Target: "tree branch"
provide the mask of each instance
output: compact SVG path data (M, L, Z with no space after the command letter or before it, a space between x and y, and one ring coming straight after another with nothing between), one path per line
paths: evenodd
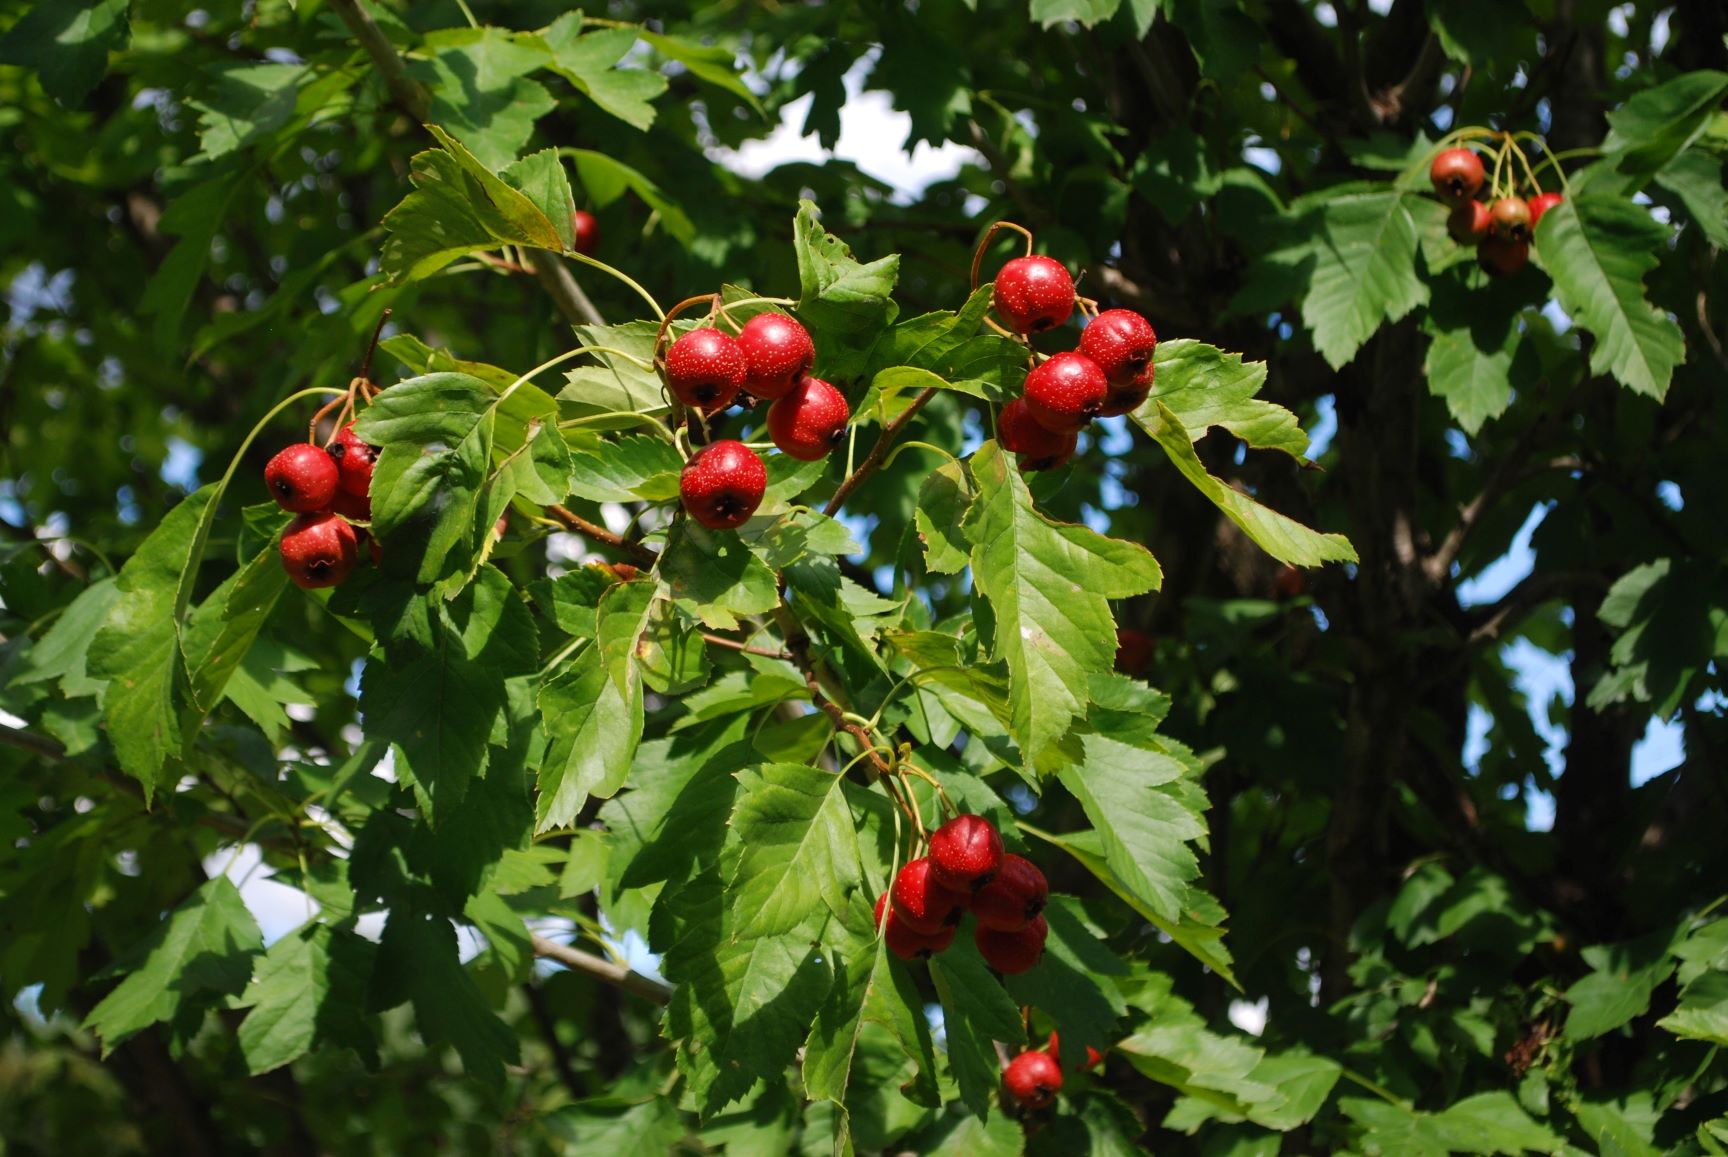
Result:
M561 505L554 504L546 507L547 513L570 529L624 552L643 566L652 567L658 559L658 554L639 543L627 540L583 518Z
M846 499L880 464L893 442L922 408L936 394L936 387L928 387L911 404L906 411L885 428L867 457L839 487L824 508L824 514L831 517L840 509Z
M330 0L330 5L351 31L369 56L385 81L394 102L417 121L424 121L430 105L430 95L426 88L408 74L406 65L386 35L358 0Z
M523 259L564 317L573 325L605 326L605 320L574 278L565 264L551 251L524 250Z
M536 956L553 960L573 970L582 972L639 996L663 1005L670 1001L673 991L671 986L579 949L533 934L530 939Z
M51 760L58 761L64 759L66 754L64 746L52 738L26 730L5 725L0 725L0 744L31 752Z

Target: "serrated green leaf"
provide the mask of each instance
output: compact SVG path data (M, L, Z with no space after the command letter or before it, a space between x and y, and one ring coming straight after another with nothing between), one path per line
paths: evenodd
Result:
M1648 302L1644 293L1643 276L1656 266L1656 251L1667 242L1669 231L1644 208L1617 197L1586 195L1562 202L1544 214L1538 226L1536 244L1563 305L1596 339L1590 358L1591 372L1611 374L1630 389L1661 401L1666 394L1675 366L1685 361L1685 343L1678 325Z
M129 957L126 979L91 1011L83 1024L101 1037L104 1057L128 1037L157 1022L172 1021L193 1028L206 1009L215 1006L221 998L237 995L245 988L253 968L253 958L262 948L261 933L233 883L224 876L209 881L171 914Z
M969 477L959 461L945 462L930 473L920 489L915 516L917 529L924 546L927 570L936 574L956 574L968 566L970 546L962 531L962 521L974 498Z
M1615 161L1620 171L1642 175L1656 172L1701 134L1728 92L1728 74L1706 69L1680 73L1662 84L1633 93L1620 108L1607 114L1610 130L1602 145L1604 155Z
M1523 326L1514 288L1494 281L1488 287L1469 287L1454 276L1439 280L1423 327L1432 337L1423 365L1431 394L1444 398L1453 417L1467 433L1475 435L1487 420L1497 417L1511 404L1513 364L1523 340Z
M890 295L898 278L899 258L896 254L865 264L858 263L845 243L820 226L814 202L802 201L794 225L794 245L797 257L801 289L797 312L811 330L818 349L824 351L822 371L836 377L847 377L863 364L862 352L880 331L893 320L897 308Z
M1001 1079L1001 1068L993 1043L999 1041L1009 1046L1011 1052L1025 1041L1025 1032L1018 1008L979 955L970 936L961 935L949 949L929 960L929 971L943 1008L948 1061L962 1100L977 1118L989 1117Z
M660 563L660 573L678 607L715 630L735 630L739 616L765 614L780 603L774 572L745 545L735 532L709 530L685 518L674 529Z
M837 950L839 964L833 991L816 1018L806 1042L802 1070L806 1096L845 1104L854 1072L855 1055L862 1035L871 1027L879 1027L914 1065L916 1074L901 1090L907 1098L924 1105L938 1104L935 1053L921 998L908 968L896 965L880 939L842 941Z
M1397 321L1429 298L1426 286L1418 275L1416 227L1400 191L1378 191L1327 198L1319 208L1314 226L1320 231L1311 251L1315 259L1309 289L1301 311L1305 323L1313 332L1315 346L1335 370L1347 364L1383 323Z
M109 52L124 49L131 35L128 14L131 0L40 0L0 38L0 63L34 68L45 92L63 106L78 106L107 73Z
M859 861L852 816L841 788L845 777L818 768L794 764L771 764L737 773L740 787L729 824L743 845L728 888L734 937L783 935L801 926L822 903L838 917L845 914L845 882L858 877Z
M568 179L557 149L543 149L519 160L500 171L499 176L531 201L557 232L566 251L574 246L574 212L576 207Z
M258 962L252 981L239 1004L252 1009L237 1030L237 1040L251 1075L263 1073L294 1061L319 1044L351 1047L363 1057L375 1057L376 1045L364 1013L364 999L376 948L368 941L351 931L315 924L277 940Z
M680 473L683 463L674 447L663 439L649 435L631 435L572 453L573 469L570 490L580 497L596 502L665 501L678 497Z
M617 326L577 326L573 329L582 346L594 347L593 362L568 371L559 399L574 404L578 411L591 414L622 413L659 414L670 407L663 383L651 367L659 325L652 321L639 321ZM667 343L695 324L675 323L667 330Z
M203 155L216 160L286 125L295 113L301 84L313 74L305 64L268 62L226 65L216 70L210 86L200 99L187 102L199 112L199 133Z
M1156 421L1158 404L1166 405L1195 442L1214 426L1220 426L1254 447L1280 450L1303 462L1309 441L1293 413L1279 405L1255 398L1267 378L1264 362L1244 362L1241 356L1189 339L1162 340L1155 351L1153 390L1134 418L1143 425Z
M432 98L426 118L460 138L487 169L495 172L510 164L528 141L539 118L552 111L556 102L544 86L526 76L544 62L544 55L507 30L490 26L477 28L447 28L428 33L423 43L430 57L410 62L409 73L428 87Z
M1724 178L1723 159L1702 150L1689 148L1676 156L1654 175L1656 184L1677 197L1710 244L1720 249L1728 248L1728 184Z
M1110 670L1116 650L1115 625L1107 600L1144 593L1158 588L1162 577L1157 562L1142 546L1105 537L1083 527L1053 522L1035 510L1024 480L991 441L971 459L978 494L964 519L977 589L989 600L997 618L994 657L1008 663L1011 713L1010 729L1030 766L1085 710L1089 674Z
M1668 952L1674 937L1667 931L1660 931L1629 942L1585 948L1582 955L1594 970L1568 988L1564 995L1570 1006L1563 1032L1568 1040L1585 1041L1618 1028L1647 1011L1655 989L1672 975L1676 967Z
M1109 735L1084 735L1085 763L1065 766L1058 776L1079 801L1101 838L1106 860L1115 876L1137 897L1168 921L1180 919L1189 881L1198 874L1198 862L1189 843L1206 835L1204 817L1193 811L1179 793L1165 789L1186 774L1182 764L1153 741L1128 745Z
M654 123L655 111L651 103L667 89L667 79L656 71L615 67L636 42L639 34L636 28L605 28L581 34L583 22L579 13L569 13L556 20L542 37L551 53L551 69L563 76L608 113L644 132Z
M91 679L87 673L88 651L116 602L123 594L113 576L92 583L63 609L51 628L26 652L22 664L10 678L19 685L57 678L62 694L71 697L95 694L103 687L101 681Z
M191 705L205 716L215 708L231 677L241 665L265 620L269 617L289 582L273 542L262 550L213 592L187 620L182 648L190 673Z
M1357 554L1344 535L1316 532L1287 517L1260 505L1251 497L1231 487L1211 475L1196 455L1182 425L1168 409L1159 405L1156 422L1136 419L1163 448L1180 471L1209 499L1265 551L1281 562L1302 566L1317 566L1330 561L1357 562Z
M1714 1045L1728 1047L1728 973L1714 970L1699 977L1687 986L1675 1011L1658 1022L1658 1026L1680 1037L1705 1041Z

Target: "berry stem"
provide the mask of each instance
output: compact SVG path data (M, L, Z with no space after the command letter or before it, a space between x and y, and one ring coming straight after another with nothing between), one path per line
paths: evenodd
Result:
M951 818L959 814L959 810L948 795L944 787L932 774L908 761L903 761L898 764L900 776L911 774L926 781L934 788L944 813Z
M647 428L663 440L677 444L673 433L658 419L650 415L634 411L608 411L558 422L559 429L577 429L590 425L608 422L618 422L628 426Z
M503 391L492 405L496 408L520 387L542 372L590 351L591 347L580 346L549 359L520 376Z
M971 270L970 286L972 291L976 291L979 284L979 275L983 257L992 239L999 230L1008 229L1019 233L1024 237L1026 244L1026 256L1031 256L1034 246L1034 236L1030 230L1014 222L1003 220L992 223L975 249Z
M685 299L673 306L671 310L661 316L657 332L653 354L653 360L656 366L662 365L666 334L671 324L680 314L698 304L708 304L711 310L717 307L719 295L713 293Z
M914 448L926 450L939 454L951 462L959 462L958 458L947 450L931 443L919 440L908 440L895 447L882 463L883 469L891 466L896 458L905 450Z
M792 661L792 655L783 649L777 650L756 647L712 633L703 632L700 637L708 644L740 652L783 661Z
M650 307L657 319L663 319L666 315L654 297L636 281L610 265L581 253L572 252L566 255L584 265L590 266L611 276L634 290Z
M382 332L392 313L391 307L386 307L382 310L363 359L358 376L363 381L370 382L372 362L380 340Z
M1559 162L1565 159L1583 156L1596 156L1601 154L1601 149L1594 147L1585 147L1566 150L1556 153L1551 150L1544 139L1536 137L1545 155L1545 159L1535 167L1537 171L1551 165L1559 179L1565 196L1570 200L1572 195L1567 174Z

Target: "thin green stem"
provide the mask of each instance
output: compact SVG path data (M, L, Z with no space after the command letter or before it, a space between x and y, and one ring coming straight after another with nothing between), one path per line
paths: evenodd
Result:
M664 320L665 312L654 297L636 281L621 271L603 262L583 254L573 252L567 255L580 263L594 268L607 274L631 288L647 303L654 313L656 320Z
M475 29L479 29L481 26L470 9L465 0L454 0L470 26Z
M648 428L663 440L676 444L672 432L659 420L651 415L633 411L609 411L598 414L563 420L558 423L560 429L578 429L586 426L608 422L623 422L631 426Z
M908 448L919 448L939 454L951 462L959 462L958 458L947 450L928 442L917 440L910 440L900 444L887 456L882 465L883 470L890 467L898 456Z
M611 347L592 345L581 347L585 352L596 353L604 353L619 357L631 363L646 372L655 372L653 364L625 351Z
M590 347L577 347L544 362L528 371L513 382L500 394L498 399L493 403L494 407L500 405L517 389L542 372L588 352Z

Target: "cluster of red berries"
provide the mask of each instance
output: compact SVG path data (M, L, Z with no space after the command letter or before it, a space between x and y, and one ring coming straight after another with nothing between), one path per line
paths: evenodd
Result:
M928 855L907 863L875 904L875 917L890 951L903 959L927 959L951 946L965 911L976 917L975 944L988 964L1003 974L1023 973L1035 966L1042 957L1049 927L1041 914L1048 897L1048 885L1041 871L1027 859L1004 851L998 830L987 820L977 815L959 815L931 835Z
M828 454L845 436L851 413L845 396L829 382L808 375L816 353L808 330L787 314L766 311L745 322L736 338L714 326L691 330L670 343L661 366L667 388L678 401L708 417L741 398L771 401L766 424L772 441L781 452L802 461L814 461ZM759 455L744 443L731 439L712 442L691 457L681 472L680 497L691 517L710 529L731 529L745 524L760 504L766 485L766 469Z
M1008 1094L1025 1110L1041 1110L1052 1104L1063 1083L1058 1034L1052 1030L1046 1048L1024 1051L1014 1058L1004 1069L1003 1084ZM1102 1054L1088 1045L1086 1067L1091 1068L1102 1062Z
M1065 464L1076 448L1078 432L1095 417L1126 414L1144 402L1153 385L1157 333L1146 318L1128 309L1110 309L1093 316L1081 333L1078 351L1059 352L1040 362L1027 376L1022 397L1006 404L999 415L998 434L1003 447L1019 455L1023 470L1047 470ZM1066 323L1079 300L1069 271L1052 258L1030 254L1005 263L994 282L993 307L1009 329L1018 334L1040 332Z
M1528 200L1511 194L1494 198L1491 203L1476 199L1487 178L1482 160L1474 150L1466 147L1453 147L1439 153L1430 166L1430 181L1441 200L1454 207L1446 222L1449 235L1461 245L1477 248L1477 263L1489 276L1504 277L1518 273L1528 262L1530 240L1542 215L1564 200L1559 193L1538 192Z
M344 426L326 448L311 442L293 444L274 455L263 472L267 486L281 508L298 515L284 533L279 546L281 561L292 582L307 590L334 586L345 580L356 564L362 539L368 540L374 563L380 558L379 546L358 523L369 523L371 512L369 494L376 450L356 436L351 423Z

